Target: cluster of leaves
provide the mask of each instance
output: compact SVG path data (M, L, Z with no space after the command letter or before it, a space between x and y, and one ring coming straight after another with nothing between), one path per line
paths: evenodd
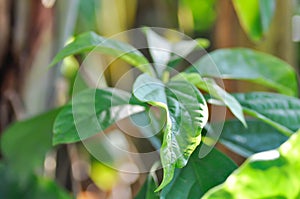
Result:
M54 135L53 139L55 144L76 142L94 135L107 128L119 119L109 114L115 106L125 105L144 106L155 106L162 109L166 112L166 123L163 130L162 144L160 149L161 161L164 171L163 182L157 187L151 178L147 181L148 185L143 190L142 197L151 198L152 191L159 191L162 198L174 198L174 194L181 198L189 198L190 194L201 196L212 187L223 182L237 166L224 155L214 149L206 158L198 159L199 145L202 139L202 131L208 120L208 111L207 102L227 106L239 121L227 121L220 141L235 152L246 157L254 153L278 147L282 143L299 128L300 108L300 102L297 98L297 81L295 72L288 64L270 55L248 49L239 48L218 50L202 57L186 70L169 79L169 71L182 59L181 54L185 56L199 46L198 42L192 41L170 42L146 27L144 31L148 42L150 53L154 62L154 68L138 50L127 44L104 38L93 33L86 33L79 36L59 53L53 61L52 66L66 57L77 53L88 52L92 50L117 57L135 66L143 72L136 80L131 94L121 90L98 89L82 92L73 98L73 103L66 106L58 115L54 127ZM275 90L280 93L258 92L229 94L215 82L213 78L229 79L247 81ZM74 120L82 121L86 133L79 136L76 130L80 124L75 124ZM93 113L87 108L92 102L95 109ZM91 113L102 117L95 117L96 121L93 120ZM204 96L200 90L208 92L208 96ZM256 119L245 118L245 113ZM214 130L214 124L210 123L210 130ZM74 109L81 114L74 115ZM222 162L221 168L217 162ZM130 100L133 96L137 100ZM163 51L158 49L168 49ZM144 111L148 111L147 107Z
M3 154L9 164L22 174L27 173L30 177L36 168L43 160L44 155L51 147L51 138L54 145L77 142L89 138L106 129L117 121L130 116L114 112L128 106L139 106L143 109L143 113L149 114L149 107L154 106L165 112L166 120L162 134L160 152L164 173L162 182L157 186L158 182L151 175L136 198L198 198L206 194L205 198L234 198L235 193L249 194L260 188L259 186L248 186L242 182L240 186L234 186L247 176L249 184L255 183L259 180L267 178L281 169L272 169L273 165L281 166L296 186L299 181L292 173L296 169L298 164L289 154L294 157L299 153L299 146L292 143L290 151L284 148L294 139L298 139L296 135L277 151L280 158L269 160L250 159L240 169L227 157L215 149L202 159L197 158L202 146L206 145L200 142L206 138L215 139L219 137L209 137L203 133L203 129L207 127L207 131L217 131L217 123L208 123L209 112L207 103L224 106L228 108L237 119L226 121L220 140L224 145L246 158L255 153L276 148L288 139L299 128L300 114L300 102L297 98L297 79L294 70L286 63L270 55L244 48L228 49L217 50L202 57L185 70L169 79L170 71L174 69L183 58L204 43L203 40L172 43L146 27L144 31L148 42L150 53L154 62L153 67L142 53L130 45L118 41L105 38L91 32L85 33L76 37L74 41L67 45L53 60L52 65L71 55L93 51L117 57L140 69L143 73L136 79L131 93L116 89L88 89L77 94L70 103L60 108L37 117L17 124L8 129L1 141ZM216 83L215 78L238 80L259 84L279 93L263 92L237 93L233 94L229 93ZM23 142L24 137L30 137L32 142L28 142L22 151L23 155L17 155L20 149L12 146L19 142ZM260 178L251 178L257 168L262 172ZM258 196L269 197L274 197L266 189ZM40 155L32 156L36 152L35 143L41 145ZM228 180L222 185L217 188L209 190L213 187L225 181L230 174ZM276 196L290 196L279 190ZM84 128L84 134L78 132ZM280 185L281 191L286 186ZM252 117L247 119L244 114ZM28 156L33 159L28 161ZM38 141L43 139L45 143Z

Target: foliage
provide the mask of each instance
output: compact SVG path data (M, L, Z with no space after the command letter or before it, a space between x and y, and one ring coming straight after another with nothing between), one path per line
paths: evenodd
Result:
M61 109L58 108L26 120L14 124L4 132L4 134L1 139L1 148L4 157L4 161L0 163L0 174L2 182L0 186L0 198L25 198L31 199L48 198L67 199L72 198L53 181L39 176L37 171L41 172L43 168L43 164L46 153L52 148L52 129L55 118Z
M172 77L172 72L191 53L200 48L208 48L209 41L201 38L191 41L170 42L149 28L143 28L147 41L153 65L144 54L129 44L103 37L91 32L80 34L57 54L49 66L53 66L69 56L88 53L95 51L124 61L140 70L142 74L135 80L131 93L114 88L94 89L86 89L76 94L69 103L61 107L14 124L6 130L1 138L1 149L4 157L0 164L0 176L2 180L0 187L0 198L51 198L66 199L72 197L55 182L42 176L43 164L46 154L53 149L52 145L75 143L92 137L106 130L117 122L130 117L132 120L145 122L162 122L153 120L151 109L154 107L159 110L165 122L163 128L157 135L147 138L156 148L160 148L160 155L163 172L161 183L155 172L151 171L144 185L136 198L181 198L222 198L300 198L299 152L300 132L300 101L298 97L297 75L290 65L275 57L258 51L244 48L233 48L216 50L202 57L185 70ZM259 42L268 31L275 13L276 4L275 0L232 0L233 4L242 27L252 41ZM208 30L217 16L214 10L217 0L202 1L179 0L180 6L191 13L196 31ZM80 32L85 29L94 29L97 23L94 17L99 6L97 2L92 0L88 5L80 1L80 8L82 12L75 31ZM270 92L228 93L219 83L222 79L254 83L271 90ZM226 120L221 135L216 134L221 122L212 121L208 124L209 114L209 106L226 106L237 120ZM238 169L233 160L213 147L220 135L220 142L234 152L249 159ZM108 190L113 183L96 179L103 170L103 165L93 164L90 176L100 188L105 182ZM211 152L203 158L200 158L201 147L211 148ZM155 135L157 128L150 127L145 134ZM75 71L69 74L65 71L68 78L74 81ZM112 171L111 176L117 176Z
M276 4L276 0L271 0L267 1L263 0L246 0L242 1L238 0L234 0L232 1L236 10L239 20L243 28L248 35L250 39L251 39L256 42L260 40L269 29L271 23L275 12Z
M225 132L221 139L227 146L243 155L248 156L259 151L274 148L283 142L292 134L294 130L299 128L299 99L283 95L284 94L297 96L297 83L295 71L286 63L270 55L247 49L223 49L215 51L201 58L185 71L170 79L168 77L169 67L177 67L169 62L173 57L165 53L160 53L157 49L175 45L147 29L145 30L149 45L153 47L150 51L154 61L154 74L147 64L147 70L136 64L132 64L144 72L136 80L133 86L132 96L138 101L129 101L130 93L126 100L120 101L122 105L142 105L146 113L152 105L158 107L166 112L166 123L163 129L162 145L160 152L164 173L162 182L155 191L161 191L160 197L169 198L179 197L179 193L175 196L173 189L182 192L180 198L189 198L192 193L201 196L210 188L224 181L235 167L221 153L214 150L205 159L198 159L196 147L201 143L201 137L206 136L201 133L208 119L208 110L206 102L200 89L209 93L208 103L215 102L219 105L226 105L245 126L239 126L234 133L226 133L227 125L238 125L228 121L225 126ZM56 119L54 139L54 143L71 143L79 140L72 119L74 115L72 111L76 106L69 104L67 109L63 110ZM230 94L221 88L212 78L218 78L248 81L275 89L283 94L277 94L265 92ZM91 33L84 33L85 37L79 36L81 46L90 45L91 40L98 41L92 45L100 52L112 55L121 55L113 52L121 52L123 47L117 50L117 46L129 46L120 42L111 40L106 41L101 37ZM111 100L111 95L105 97L106 90L93 90L94 94L90 95L82 92L72 100L79 100L82 104L90 104L96 110L102 111L97 104L101 101L108 110L112 106L104 101ZM80 106L80 121L86 120L84 140L102 129L93 129L93 125L89 125L89 109ZM54 58L55 62L73 53L80 53L77 40L73 41ZM120 118L110 118L111 114L105 114L102 120L94 121L105 128ZM153 180L149 178L143 190L153 191L156 186ZM220 179L209 178L211 184L207 182L210 169L214 172L220 171ZM250 143L257 135L257 127L260 131L263 139L259 142ZM262 122L245 120L243 112L258 119ZM278 141L270 145L264 145L269 136ZM130 63L141 63L128 53L121 57L131 56ZM218 169L216 162L219 157L224 167ZM114 48L108 48L102 43L114 43ZM138 60L143 56L134 50ZM180 184L183 180L189 178L189 182ZM192 190L184 194L181 190ZM118 91L116 97L124 92ZM256 144L264 146L256 148ZM248 149L243 138L249 145ZM224 166L228 161L228 167ZM191 49L186 55L195 48Z
M299 137L295 135L275 152L280 155L275 159L270 160L254 159L261 154L250 156L256 153L276 148L288 139L300 126L300 100L295 97L298 93L296 73L288 64L270 55L249 49L241 48L216 50L202 57L185 70L172 77L171 73L189 53L209 44L206 40L170 42L147 27L143 29L147 39L150 54L154 62L153 67L144 55L132 46L116 40L108 39L91 32L80 34L56 55L50 66L54 65L71 55L86 53L94 51L121 59L143 72L135 80L131 93L114 88L96 89L86 89L76 94L69 103L63 107L17 123L9 128L4 134L1 140L1 146L5 160L0 169L4 170L10 165L13 178L0 172L8 187L13 186L18 190L14 193L9 190L3 194L21 194L28 188L33 191L37 198L42 194L52 197L48 191L56 193L55 198L70 198L54 182L41 178L38 171L42 169L42 163L47 152L52 149L51 140L54 145L78 142L92 137L105 130L119 121L129 117L147 121L151 114L151 108L155 107L161 112L165 122L159 134L155 136L155 147L160 149L161 164L163 169L163 176L160 186L155 173L151 173L137 198L198 198L204 195L208 198L226 197L233 198L235 193L248 194L258 190L272 174L283 180L289 180L279 173L283 170L287 176L291 176L291 172L298 169L297 162L292 159L299 151L296 141ZM251 156L245 164L226 179L237 167L229 158L203 140L217 140L219 135L210 133L216 131L219 123L215 121L208 123L209 113L209 105L226 106L238 120L226 120L220 142L233 151L245 157ZM236 81L246 81L264 86L280 93L264 92L236 93L230 95L215 79L228 79ZM250 189L243 185L231 187L233 178L235 183L244 178L249 178ZM203 158L199 158L202 146L210 147L212 151ZM257 192L258 197L271 197L267 189ZM285 185L278 185L278 196L291 196L282 192ZM150 134L155 135L154 128L149 128ZM23 142L25 138L30 138L24 145L18 144ZM291 177L295 186L300 182ZM153 138L149 137L150 143L154 143ZM213 187L226 181L222 186ZM31 187L23 187L22 182ZM7 189L3 184L0 189ZM257 178L252 177L256 172ZM163 53L160 49L167 49ZM20 147L16 148L17 143Z
M294 134L291 138L277 149L256 154L250 157L242 166L229 176L225 183L210 190L203 198L206 199L233 198L243 198L247 199L254 198L299 198L300 194L300 163L299 159L300 151L300 130L298 133Z
M59 187L54 181L41 177L36 176L31 174L26 180L27 181L20 182L19 178L15 175L14 170L11 170L11 168L4 164L0 162L0 175L2 183L0 185L0 198L11 198L38 199L42 198L49 199L54 199L52 198L61 199L71 199L71 196Z

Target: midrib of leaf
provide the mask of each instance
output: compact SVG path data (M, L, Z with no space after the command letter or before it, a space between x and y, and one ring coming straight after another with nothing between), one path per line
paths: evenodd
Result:
M278 131L284 135L289 137L289 135L290 137L293 133L294 132L284 126L276 122L275 122L272 120L257 112L251 109L247 108L244 107L243 110L245 113L258 119L259 119L264 122L272 126L278 130Z

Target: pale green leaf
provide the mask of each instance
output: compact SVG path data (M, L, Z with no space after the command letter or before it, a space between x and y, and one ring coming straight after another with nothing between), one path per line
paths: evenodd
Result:
M203 199L219 199L223 198L230 199L241 198L245 199L262 198L299 198L300 188L300 158L299 160L300 152L300 131L296 132L291 138L276 150L273 150L259 153L252 156L238 169L232 174L231 174L223 184L212 189L206 193Z

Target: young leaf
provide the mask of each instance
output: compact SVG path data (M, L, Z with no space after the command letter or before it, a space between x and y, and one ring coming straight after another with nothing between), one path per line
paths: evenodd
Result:
M212 79L207 79L209 78L204 79L197 73L186 73L182 72L176 76L171 79L172 80L178 80L183 78L185 80L191 83L200 89L208 93L214 98L220 101L226 105L235 116L238 119L242 122L245 127L247 126L244 116L242 107L238 101L231 95L224 90L224 89L217 85L217 83Z
M269 29L271 22L275 12L276 6L276 1L274 0L267 0L269 1L261 0L247 0L241 1L237 0L233 0L233 3L238 16L238 18L243 28L248 35L251 40L255 41L259 41L262 37Z
M297 96L298 91L296 74L292 67L283 61L273 56L260 52L248 49L242 48L236 48L234 49L223 49L217 50L201 58L191 67L187 69L187 72L197 72L203 77L214 77L218 78L242 80L248 81L262 85L270 88L275 89L281 93L294 96Z
M300 145L300 131L298 131L286 142L277 149L256 154L252 156L238 169L231 175L227 179L223 184L212 189L206 193L203 199L238 198L248 199L257 198L299 198L300 188L300 161L299 157Z
M167 122L164 131L163 141L160 153L162 163L164 170L164 174L163 181L157 190L161 189L169 183L172 179L175 167L179 167L180 168L186 165L188 159L191 154L199 144L201 140L201 132L208 119L208 109L205 100L200 92L194 86L187 82L183 81L172 81L166 84L164 84L160 81L145 74L139 76L134 84L133 94L141 101L149 103L151 105L161 107L166 111L167 117Z
M50 66L53 66L68 56L81 53L94 51L109 55L122 59L132 65L136 67L142 71L150 75L154 75L153 70L149 63L142 53L133 47L128 44L118 41L102 37L93 32L86 32L75 37L75 40L62 49L54 58Z
M224 182L229 175L237 168L236 164L233 161L223 154L215 149L213 149L208 155L201 159L198 157L199 153L199 150L195 150L187 164L184 168L180 169L176 169L174 177L170 184L169 184L162 190L161 194L161 198L168 199L173 199L177 198L184 199L196 198L200 198L211 188Z
M1 139L1 150L5 159L14 170L14 172L18 174L21 179L26 178L34 171L39 168L43 168L43 162L45 158L46 153L51 149L52 145L52 131L54 120L58 113L62 109L56 109L51 111L50 111L26 120L17 122L10 126L7 130L3 132Z
M220 138L220 142L228 148L242 156L247 157L256 153L277 148L284 142L289 138L283 135L277 130L273 127L258 120L251 120L247 119L248 128L245 128L239 121L235 120L229 120L225 122L223 128L222 133ZM214 124L211 124L212 129L214 128Z
M130 94L124 91L116 89L90 89L81 92L73 98L71 102L67 105L63 109L58 115L55 121L54 128L53 144L69 143L76 142L90 137L104 130L117 121L126 117L135 112L143 110L140 106L132 106L128 105L130 98Z

